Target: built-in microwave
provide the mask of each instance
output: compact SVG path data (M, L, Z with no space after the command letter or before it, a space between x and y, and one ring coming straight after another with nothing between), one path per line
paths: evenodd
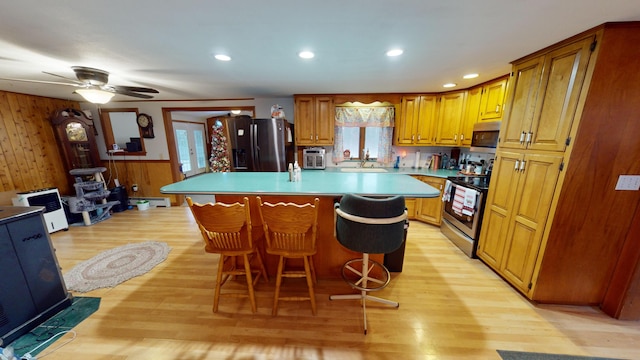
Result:
M470 151L474 152L495 153L499 139L499 134L501 122L486 122L484 123L478 123L474 125Z

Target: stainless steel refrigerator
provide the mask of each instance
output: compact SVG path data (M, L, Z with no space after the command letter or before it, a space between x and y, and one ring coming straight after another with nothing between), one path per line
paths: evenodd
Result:
M287 172L287 166L294 158L293 125L282 119L254 119L248 116L240 116L228 119L228 124L232 154L232 163L234 171L277 172Z

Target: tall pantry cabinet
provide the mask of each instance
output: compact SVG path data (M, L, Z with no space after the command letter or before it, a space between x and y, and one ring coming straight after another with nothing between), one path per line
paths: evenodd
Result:
M604 24L518 60L514 61L505 111L479 244L478 256L506 280L530 299L546 303L600 305L606 297L622 296L625 289L607 290L617 273L626 273L617 268L623 246L630 247L628 235L633 217L640 200L639 192L614 190L619 175L640 173L640 143L637 139L640 129L638 101L640 92L640 22Z

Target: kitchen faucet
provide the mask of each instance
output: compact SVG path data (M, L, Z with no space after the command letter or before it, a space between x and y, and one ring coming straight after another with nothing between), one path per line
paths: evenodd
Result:
M362 150L362 151L360 167L365 167L366 162L369 161L370 157L368 149L367 149L365 154L365 149Z

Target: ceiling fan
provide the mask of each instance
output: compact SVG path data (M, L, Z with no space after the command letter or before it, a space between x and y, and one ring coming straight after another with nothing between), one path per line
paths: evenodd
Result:
M43 71L43 73L64 79L71 82L64 82L3 78L0 79L4 80L28 82L72 86L80 88L74 91L81 95L88 101L94 103L103 104L109 101L115 94L119 94L134 97L145 99L149 99L154 98L148 93L160 93L156 90L151 88L126 86L108 85L108 79L109 73L103 70L87 67L77 66L73 66L72 69L75 73L77 79L74 79L59 75Z

